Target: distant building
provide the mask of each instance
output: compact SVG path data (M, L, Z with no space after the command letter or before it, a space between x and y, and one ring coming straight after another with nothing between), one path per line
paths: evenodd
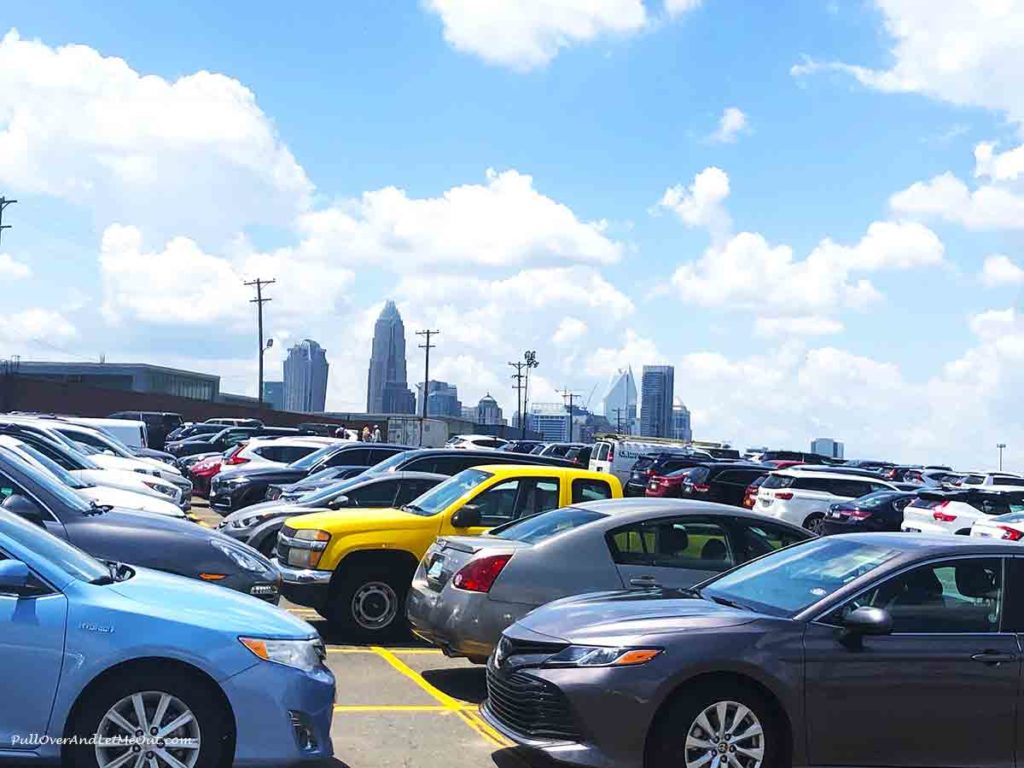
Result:
M428 387L426 416L443 416L461 418L462 412L462 404L458 398L457 387L442 381L432 380L427 382ZM423 414L423 384L417 384L418 397L417 414Z
M479 402L476 408L475 422L479 424L492 425L499 425L504 424L504 420L501 408L493 397L488 392Z
M810 448L812 453L819 455L837 459L844 459L844 444L831 438L819 438L812 441Z
M565 405L560 403L532 403L526 417L527 428L541 434L543 440L554 442L564 442L569 440L569 428L571 416Z
M464 421L468 421L472 423L478 423L478 408L475 406L467 406L463 405L461 411L461 416Z
M628 433L637 416L637 386L630 367L618 371L612 378L608 391L603 400L604 415L614 430L621 432Z
M641 435L651 437L672 437L673 424L674 368L670 366L644 366L641 387L641 404L640 427Z
M77 363L19 361L16 370L19 375L116 390L162 394L208 401L216 401L220 392L220 377L213 375L153 365L129 363Z
M415 412L415 398L408 386L406 362L406 347L404 323L393 301L388 300L375 325L368 375L367 412L375 413L411 414Z
M284 375L284 400L285 410L310 413L325 411L328 372L329 368L326 358L326 351L315 341L307 339L290 349L283 365Z
M688 441L692 441L691 417L690 412L684 404L678 402L673 406L672 419L672 437L677 440Z
M284 381L265 381L263 387L263 402L274 410L284 410L285 406Z

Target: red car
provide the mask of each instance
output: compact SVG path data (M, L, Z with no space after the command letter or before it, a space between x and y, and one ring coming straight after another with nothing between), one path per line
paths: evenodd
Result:
M654 475L649 479L645 491L646 497L667 497L678 498L682 496L681 487L688 474L698 467L691 467L674 471L664 475Z
M208 498L213 477L220 472L224 458L220 455L216 455L201 460L192 465L188 471L189 477L193 484L193 494L203 498Z

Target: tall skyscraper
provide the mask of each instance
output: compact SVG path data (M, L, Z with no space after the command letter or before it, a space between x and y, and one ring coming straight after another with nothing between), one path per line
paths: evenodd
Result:
M487 425L499 425L504 423L502 411L495 399L488 392L484 397L480 399L476 408L476 423Z
M673 423L672 438L688 442L692 440L691 416L689 410L682 402L676 402L673 408Z
M368 375L367 413L380 413L410 414L415 412L415 397L408 387L406 361L406 349L404 324L394 302L388 299L375 325Z
M641 435L651 437L672 437L673 419L674 372L673 366L643 366L641 393Z
M283 366L284 378L284 405L286 410L311 413L325 411L326 394L329 366L326 359L326 351L315 341L307 339L290 348Z
M283 381L264 381L263 398L264 403L275 410L285 410L285 404L284 385Z
M617 431L626 433L630 432L637 415L637 388L631 368L617 370L613 377L608 391L603 400L604 414L613 429Z
M431 380L427 382L428 387L426 416L443 416L461 418L462 404L459 400L456 386L443 381ZM423 383L417 384L418 398L417 413L423 413Z

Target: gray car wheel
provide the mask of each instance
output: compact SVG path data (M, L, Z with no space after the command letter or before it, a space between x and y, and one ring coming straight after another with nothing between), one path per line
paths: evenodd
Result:
M760 768L764 759L764 730L760 721L751 709L741 702L724 700L712 703L698 714L688 728L685 745L685 768L719 768L727 765L731 768Z

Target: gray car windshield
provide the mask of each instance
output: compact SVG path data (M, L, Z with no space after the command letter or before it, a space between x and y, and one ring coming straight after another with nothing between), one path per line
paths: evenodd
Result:
M70 473L58 464L31 446L23 443L16 448L27 460L38 465L49 472L67 487L78 490L93 487Z
M36 525L27 522L12 513L0 510L0 535L6 536L27 550L60 568L71 577L85 582L99 582L110 578L110 571L106 565Z
M468 469L461 472L427 492L402 508L406 511L423 516L431 516L439 513L455 501L487 480L492 477L491 473L476 469Z
M731 571L700 589L702 596L716 601L751 608L771 615L791 617L860 577L876 569L900 554L899 550L875 544L864 543L837 536L814 540L773 553Z
M491 532L491 536L502 539L537 544L559 534L575 529L605 517L603 514L591 510L569 507L541 513L509 524Z
M22 473L29 476L48 493L55 497L67 509L84 513L92 511L92 505L39 466L35 466L11 449L5 447L0 449L5 462L10 462Z

